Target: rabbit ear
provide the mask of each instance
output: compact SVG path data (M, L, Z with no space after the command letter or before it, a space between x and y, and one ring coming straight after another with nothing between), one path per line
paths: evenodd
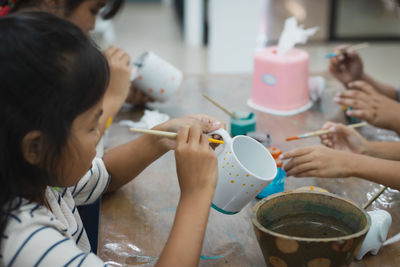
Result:
M384 231L387 229L383 229L386 227L381 227L385 225L381 224L378 226L380 226L379 229L379 239L382 243L383 242L386 240L387 235L387 231Z
M379 228L379 237L381 242L383 242L386 240L389 228L390 228L392 221L392 219L390 213L386 212L385 212L381 214L380 215L381 218L380 218L378 226Z

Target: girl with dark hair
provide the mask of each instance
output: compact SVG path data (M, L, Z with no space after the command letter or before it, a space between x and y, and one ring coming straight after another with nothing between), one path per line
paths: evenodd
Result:
M99 118L104 110L102 102L108 81L109 73L106 59L76 26L49 13L33 12L7 16L0 19L0 105L0 184L0 232L1 236L0 255L0 266L105 266L104 262L91 252L90 246L76 206L91 203L101 196L102 192L115 190L131 180L147 166L170 149L175 148L176 165L181 195L173 227L166 245L156 266L198 266L201 249L217 177L217 159L202 131L211 131L218 127L215 120L203 115L174 119L154 128L158 130L179 130L176 141L156 136L144 135L110 151L103 159L95 158L95 148L99 138Z

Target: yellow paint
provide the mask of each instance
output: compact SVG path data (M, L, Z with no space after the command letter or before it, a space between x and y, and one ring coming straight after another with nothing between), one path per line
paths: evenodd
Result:
M224 160L226 160L226 157L224 157Z
M236 176L239 176L239 174L236 174Z
M235 181L233 180L231 180L231 183L235 183Z
M246 186L246 184L241 184L244 186Z
M111 124L113 120L113 117L112 116L108 118L106 125L106 129L109 128L109 127Z
M234 167L234 165L231 166Z
M313 191L314 191L314 187L312 186L310 186L310 190Z
M248 192L245 193L248 194Z
M247 174L246 177L249 177L251 175Z
M232 173L229 173L229 175L232 175Z

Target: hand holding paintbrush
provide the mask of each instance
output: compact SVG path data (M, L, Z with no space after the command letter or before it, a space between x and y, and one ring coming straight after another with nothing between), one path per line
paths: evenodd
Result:
M365 74L363 67L363 62L361 58L354 48L361 47L367 47L366 45L360 46L355 46L350 50L351 46L345 45L341 45L335 48L335 52L325 56L329 59L329 69L331 73L335 78L341 82L347 87L348 83L358 80L363 80Z
M154 135L163 136L169 138L174 139L177 137L177 133L165 131L153 130L144 129L136 128L130 128L130 131L135 132ZM224 144L224 141L211 138L209 138L209 142L212 143L220 144Z
M366 48L370 45L367 43L360 43L360 44L348 46L348 47L342 49L338 52L333 52L325 55L325 58L329 58L327 59L341 55L345 55L343 54L348 53L359 50L360 49Z
M286 138L286 141L291 141L296 140L313 137L320 136L326 134L327 134L331 131L328 129L326 130L319 130L312 132L305 133L297 136L294 136ZM353 124L346 126L352 128L356 128L361 127L367 125L367 123L365 122L360 122L362 123Z

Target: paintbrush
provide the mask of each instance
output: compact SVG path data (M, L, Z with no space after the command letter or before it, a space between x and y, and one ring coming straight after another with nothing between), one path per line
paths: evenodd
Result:
M341 55L345 53L354 51L368 47L370 45L367 43L361 43L359 44L350 46L342 51L341 51L337 53L333 52L325 55L325 58L329 58L328 59L336 56Z
M208 100L219 108L226 113L231 117L234 119L238 119L240 118L233 113L228 110L220 104L218 103L210 97L207 95L203 93L202 96Z
M130 131L142 133L155 135L162 136L173 139L177 137L177 133L165 131L153 130L144 129L134 128L130 128ZM211 143L224 144L224 141L215 139L213 138L208 138L209 142Z
M290 141L307 138L317 136L323 135L328 133L331 131L328 129L326 130L320 130L303 134L297 136L293 136L285 139L287 140L285 141ZM362 123L350 124L352 125L347 125L347 127L354 128L362 127L363 126L367 125L367 123L365 122L360 122Z
M387 188L387 186L382 187L370 200L369 200L364 204L362 208L365 209L366 209L381 195Z

